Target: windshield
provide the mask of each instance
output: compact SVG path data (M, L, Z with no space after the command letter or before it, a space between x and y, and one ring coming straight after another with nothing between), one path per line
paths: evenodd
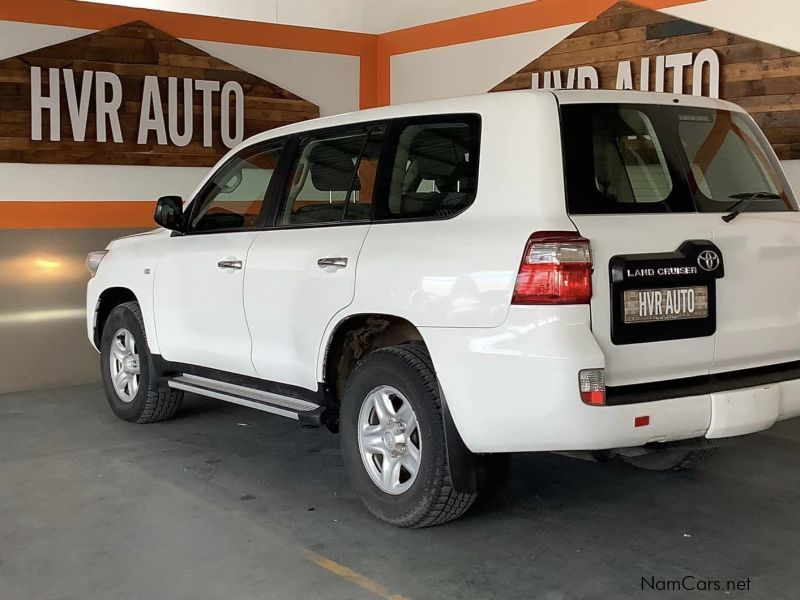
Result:
M747 211L796 211L796 204L776 159L764 136L750 118L743 114L720 110L666 105L600 104L579 104L562 107L565 163L569 213L576 214L653 213L662 212L727 212L746 196L758 194L757 198L743 208Z

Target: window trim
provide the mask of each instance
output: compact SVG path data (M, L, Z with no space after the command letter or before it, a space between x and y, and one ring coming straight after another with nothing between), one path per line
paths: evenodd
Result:
M251 232L263 230L267 217L272 195L276 193L275 187L284 174L287 151L294 151L291 146L292 136L282 136L242 147L234 154L215 169L202 187L195 195L187 207L185 214L186 228L182 235L190 236L199 235L208 235L222 233ZM255 225L249 227L216 229L212 230L195 230L190 228L191 221L200 203L212 190L214 186L213 182L216 176L223 172L238 161L242 160L242 156L246 154L256 154L282 146L278 164L267 186Z
M384 142L384 150L381 154L375 189L375 201L373 201L373 224L392 223L407 223L429 221L443 221L455 218L463 214L474 205L480 190L480 176L483 122L481 114L472 112L454 113L428 114L396 118L392 120ZM431 124L442 123L465 123L476 128L477 134L473 140L470 152L476 155L476 178L475 197L471 203L463 209L451 215L418 217L377 218L377 214L391 214L388 208L392 172L398 149L398 142L403 130L410 125Z

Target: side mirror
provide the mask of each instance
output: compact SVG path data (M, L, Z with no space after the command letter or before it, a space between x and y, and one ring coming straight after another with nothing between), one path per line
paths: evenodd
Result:
M165 196L158 199L155 210L154 217L155 222L162 227L174 231L183 232L185 226L184 222L183 201L180 196Z

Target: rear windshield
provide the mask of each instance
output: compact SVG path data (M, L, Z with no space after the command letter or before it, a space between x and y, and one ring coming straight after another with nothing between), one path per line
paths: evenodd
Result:
M797 209L795 200L767 140L748 116L728 111L677 106L620 104L580 104L562 106L563 135L568 205L570 214L614 214L674 212L726 212L749 195L758 194L757 198L745 204L746 211L789 211Z

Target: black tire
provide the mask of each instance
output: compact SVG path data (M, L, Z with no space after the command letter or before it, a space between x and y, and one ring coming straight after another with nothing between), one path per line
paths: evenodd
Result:
M178 412L183 399L183 391L173 389L161 384L148 347L141 311L138 302L128 302L117 306L111 311L104 326L101 339L101 364L102 378L107 399L112 411L120 418L126 421L136 423L152 423L170 418ZM111 349L115 334L121 329L126 329L132 334L136 344L136 351L139 357L139 370L140 376L138 390L132 400L128 402L122 400L115 389L110 371Z
M456 492L451 483L438 384L428 351L422 342L411 342L370 352L355 368L348 379L340 414L340 440L345 468L356 493L368 511L381 520L399 527L419 528L442 524L458 518L472 506L478 494ZM418 474L410 488L398 495L387 494L373 482L362 461L358 440L358 418L363 403L372 390L383 385L391 386L403 394L415 412L421 435L422 449Z
M689 469L702 460L710 456L715 452L715 448L688 451L684 450L657 450L650 453L636 456L626 456L620 455L619 459L623 462L629 465L643 470L663 472L672 471L683 471Z

